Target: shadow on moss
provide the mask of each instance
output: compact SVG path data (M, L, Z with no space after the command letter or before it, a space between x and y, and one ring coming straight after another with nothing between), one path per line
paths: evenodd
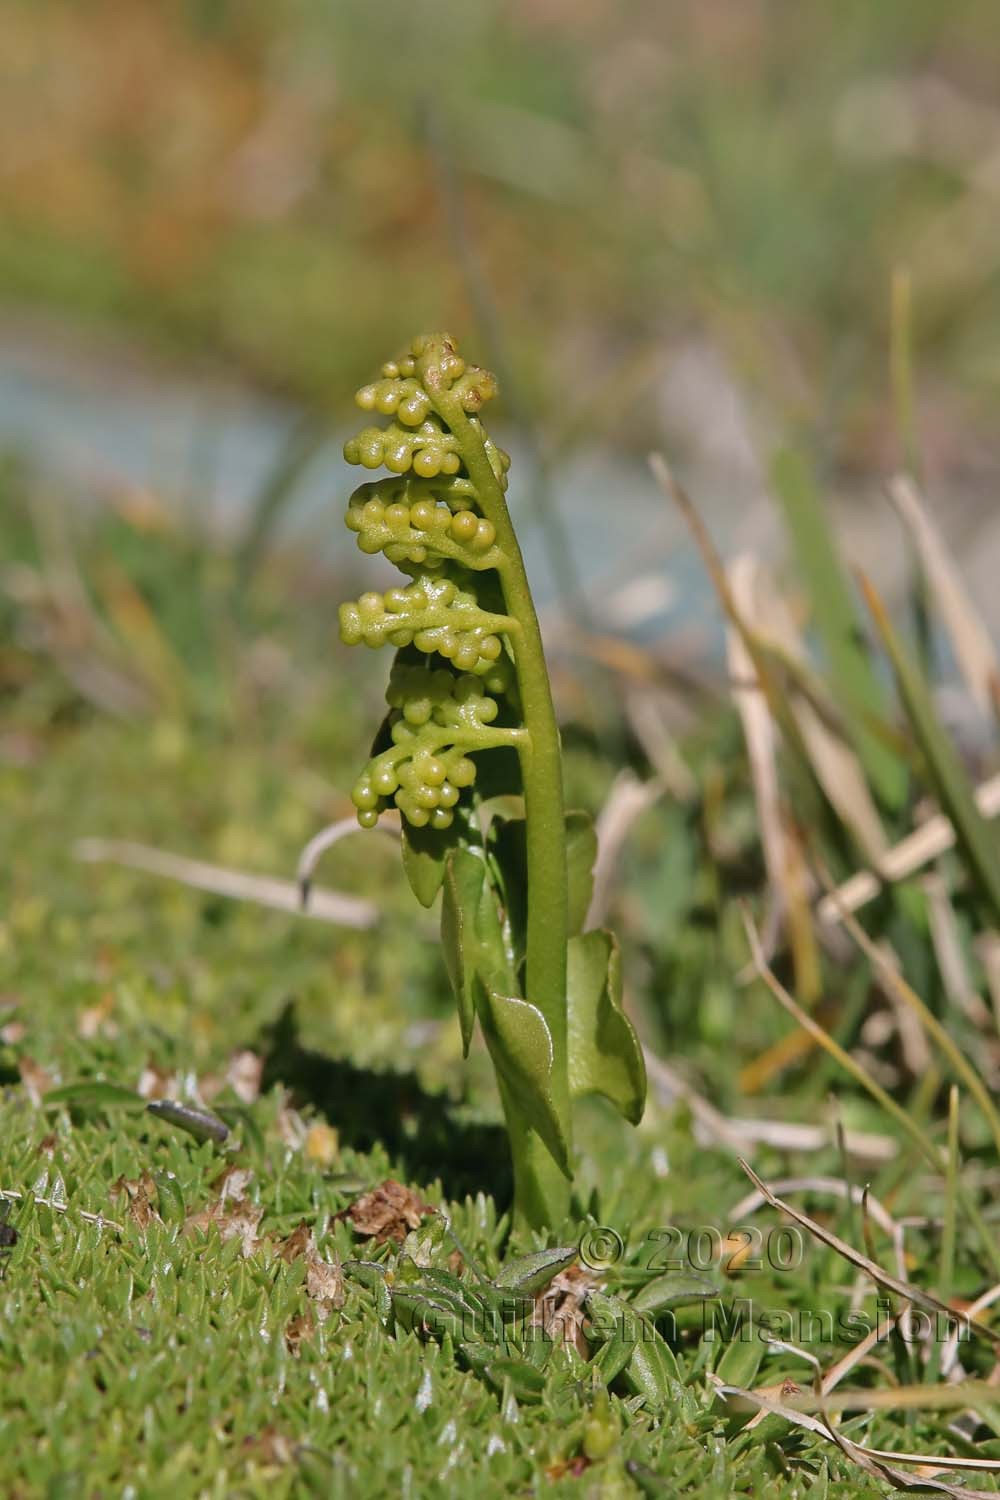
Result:
M426 1091L413 1071L376 1071L302 1046L294 1002L288 1002L275 1022L263 1030L257 1048L264 1060L262 1083L264 1090L280 1083L290 1090L296 1105L310 1104L321 1111L337 1129L343 1145L364 1153L379 1145L399 1164L402 1175L413 1181L440 1181L446 1197L456 1200L483 1190L490 1192L501 1209L508 1206L513 1191L507 1137L502 1127L469 1117L466 1110L443 1094Z

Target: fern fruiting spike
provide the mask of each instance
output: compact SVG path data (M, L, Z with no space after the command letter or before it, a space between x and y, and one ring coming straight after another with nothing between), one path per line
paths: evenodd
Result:
M498 392L494 375L464 361L448 335L420 336L355 397L362 410L389 420L366 427L344 445L347 462L388 474L361 484L349 501L346 521L363 553L384 553L411 581L340 606L340 631L344 643L397 648L386 696L390 710L351 795L362 827L372 827L391 804L402 814L405 865L415 893L428 906L442 889L442 938L466 1047L478 1020L495 1066L511 1141L517 1219L537 1229L562 1222L570 1204L571 1100L578 1093L602 1092L632 1121L641 1115L645 1084L641 1052L621 1006L617 948L607 932L582 932L595 845L589 821L581 814L564 815L559 740L535 608L505 498L509 458L486 434L480 411ZM523 798L523 817L510 817L510 793Z

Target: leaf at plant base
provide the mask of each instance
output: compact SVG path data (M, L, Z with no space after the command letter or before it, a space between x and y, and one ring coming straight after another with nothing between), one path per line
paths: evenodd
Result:
M526 826L523 818L497 819L493 828L493 848L503 876L510 926L519 960L525 952L527 916L527 879ZM568 907L567 930L570 937L582 931L590 905L593 889L593 868L597 851L597 838L590 815L581 810L571 810L565 816L565 835Z
M641 1396L653 1410L660 1410L671 1398L671 1386L682 1381L674 1352L656 1329L651 1319L638 1314L634 1348L631 1356L622 1373L623 1382L630 1391Z
M377 1286L385 1283L389 1267L381 1262L353 1260L342 1261L342 1269L345 1276L349 1279L357 1282L368 1290L374 1290Z
M134 1091L112 1083L99 1080L83 1080L49 1090L44 1097L44 1107L48 1109L65 1106L79 1108L133 1109L137 1111L145 1110L146 1100Z
M726 1385L748 1388L752 1386L757 1376L764 1352L764 1346L759 1338L742 1338L742 1327L738 1327L737 1336L725 1347L715 1366L715 1375Z
M550 1284L556 1275L565 1270L577 1259L579 1252L577 1246L553 1248L517 1257L507 1262L493 1281L495 1286L527 1293L534 1294Z
M631 1358L635 1340L635 1316L629 1305L621 1299L593 1288L587 1293L586 1304L589 1319L585 1332L591 1344L596 1346L591 1362L608 1386L619 1375Z
M506 1387L521 1404L533 1404L541 1401L545 1389L546 1379L544 1374L526 1361L519 1358L495 1358L484 1366L482 1373L493 1389L500 1394Z
M600 1345L592 1360L608 1385L620 1372L629 1391L642 1396L653 1409L661 1408L671 1396L671 1382L680 1382L680 1374L673 1351L658 1332L651 1318L637 1311L633 1305L619 1297L593 1289L587 1294L586 1303L589 1316L588 1338Z
M603 929L572 937L568 945L567 960L568 1051L570 1090L574 1097L598 1092L614 1104L627 1120L635 1125L641 1119L645 1103L646 1075L641 1046L631 1024L621 1008L621 980L619 951L613 935Z
M642 1312L654 1317L666 1311L719 1299L721 1290L709 1280L695 1273L669 1272L650 1280L634 1297L631 1304L637 1312Z
M482 860L468 850L456 849L450 853L445 863L441 917L441 937L444 959L458 1007L464 1055L468 1055L475 1019L475 965L476 949L475 920L485 875L485 866Z
M392 1291L392 1305L397 1324L408 1331L422 1330L439 1339L449 1336L454 1342L460 1339L463 1331L461 1313L441 1299L406 1290Z
M477 986L478 1008L481 1026L493 1064L509 1095L527 1123L543 1140L547 1148L563 1170L569 1174L568 1148L551 1092L551 1078L553 1053L551 1036L541 1011L524 998L501 995L484 982Z

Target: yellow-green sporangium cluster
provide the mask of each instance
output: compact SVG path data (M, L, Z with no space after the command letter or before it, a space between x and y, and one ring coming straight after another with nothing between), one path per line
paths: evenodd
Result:
M367 591L357 601L340 605L340 634L345 644L363 643L374 648L387 642L400 648L413 644L420 653L441 655L463 672L486 673L503 651L500 633L515 631L517 623L509 617L481 610L473 593L459 588L451 578L424 574L408 587L391 588L383 595Z
M456 476L463 467L454 434L449 431L436 406L435 397L448 394L474 422L481 407L497 394L497 383L492 373L477 366L467 366L447 336L418 336L404 356L383 365L381 379L358 390L355 401L362 410L396 418L385 427L369 426L347 441L343 452L347 461L373 470L383 465L395 474L413 473L424 478ZM511 460L482 432L481 437L496 476L503 484Z
M390 747L369 761L354 787L351 795L362 827L372 827L391 801L413 827L449 828L462 790L474 785L477 767L466 751L485 748L490 742L508 742L509 732L488 730L499 713L498 701L486 692L484 681L470 674L456 674L445 667L437 670L396 660L386 695L391 708Z
M514 657L520 626L503 608L503 554L462 455L462 442L486 454L494 481L503 487L510 459L486 436L477 413L497 393L494 375L462 360L450 338L441 336L415 338L406 354L383 365L380 378L357 392L360 409L389 419L385 426L368 426L344 445L345 459L370 470L384 465L391 473L360 485L349 501L345 522L365 554L382 553L413 580L380 593L371 591L339 608L340 634L345 644L392 645L399 652L387 692L391 746L371 759L351 793L362 825L370 827L393 801L411 827L443 829L451 825L456 804L476 778L475 751L518 743Z
M368 427L347 443L344 451L346 460L372 470L384 466L401 475L411 469L420 477L430 478L440 474L455 475L461 467L461 461L455 449L454 439L430 419L411 432L394 422L385 428Z
M475 571L496 567L495 528L473 510L468 481L457 480L452 486L432 486L407 477L394 482L385 480L362 485L350 500L345 523L357 536L359 550L371 555L381 551L390 560L402 568L411 563L432 569L453 561Z

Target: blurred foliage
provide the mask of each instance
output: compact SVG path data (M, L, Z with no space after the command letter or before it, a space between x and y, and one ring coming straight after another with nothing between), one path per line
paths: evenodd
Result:
M1000 324L994 175L1000 123L992 98L1000 45L989 0L808 3L566 0L454 3L166 0L137 7L126 0L36 0L5 8L6 83L0 106L0 299L148 330L174 348L227 357L269 383L329 406L367 374L367 349L394 346L410 326L483 323L490 362L494 303L543 420L557 416L567 354L598 388L615 368L632 368L676 338L707 332L789 420L834 422L847 454L886 440L875 413L882 408L890 270L911 266L918 310L917 349L924 370L951 375L983 405L996 397Z

